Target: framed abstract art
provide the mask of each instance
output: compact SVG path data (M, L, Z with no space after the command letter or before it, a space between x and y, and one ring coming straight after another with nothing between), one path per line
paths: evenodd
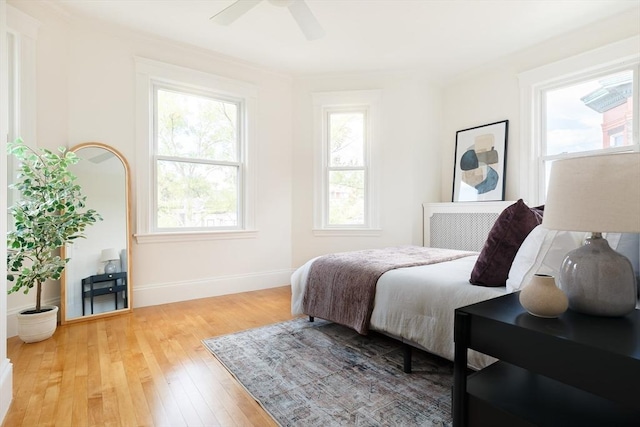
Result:
M504 201L505 191L506 153L508 129L508 120L502 121L462 130L456 132L456 141L454 167L453 202L486 201Z

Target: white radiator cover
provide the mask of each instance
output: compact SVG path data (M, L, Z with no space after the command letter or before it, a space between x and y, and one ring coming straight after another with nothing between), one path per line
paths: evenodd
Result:
M500 201L498 202L472 202L424 203L423 208L424 217L423 232L424 246L480 252L495 221L503 210L516 202L510 201Z

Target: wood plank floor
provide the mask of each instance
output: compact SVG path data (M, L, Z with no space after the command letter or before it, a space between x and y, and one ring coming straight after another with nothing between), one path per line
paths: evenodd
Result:
M135 309L131 314L60 326L52 338L41 343L25 344L16 337L8 339L8 355L14 368L14 399L2 426L65 426L276 426L274 422L201 343L202 339L290 319L290 286L271 289Z

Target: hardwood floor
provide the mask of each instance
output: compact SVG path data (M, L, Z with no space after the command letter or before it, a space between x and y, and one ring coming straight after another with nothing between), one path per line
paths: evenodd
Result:
M2 427L27 426L236 426L273 426L277 425L202 344L202 339L290 319L290 286L278 288L135 309L131 314L67 325L59 326L53 338L39 343L25 344L16 337L8 339L8 354L14 369L14 399Z

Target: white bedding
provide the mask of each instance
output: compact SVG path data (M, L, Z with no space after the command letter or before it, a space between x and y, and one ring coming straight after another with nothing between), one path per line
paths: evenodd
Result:
M478 256L471 256L442 263L392 270L383 274L377 282L375 301L371 321L371 329L388 334L450 360L454 359L454 344L453 340L454 322L454 309L502 295L506 293L506 287L493 288L473 285L469 283L470 273ZM315 259L312 259L296 270L291 277L292 293L292 314L304 314L302 307L309 268ZM469 365L479 370L496 360L474 351L469 351Z

